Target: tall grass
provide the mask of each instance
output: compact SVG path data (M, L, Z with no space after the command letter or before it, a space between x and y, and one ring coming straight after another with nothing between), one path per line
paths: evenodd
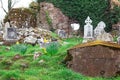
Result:
M81 44L83 39L81 38L68 38L70 39L65 39L62 41L61 46L58 47L58 52L54 52L54 55L50 56L46 55L48 54L43 54L35 60L33 60L33 56L31 56L23 57L22 59L14 61L12 59L13 57L13 55L9 57L5 56L8 55L10 54L8 53L14 53L12 54L16 53L11 49L7 51L6 52L6 47L5 47L0 48L1 49L3 48L3 50L4 51L0 50L1 54L0 55L1 55L6 59L2 59L2 61L0 61L0 80L10 80L12 78L16 80L118 80L120 79L119 75L118 77L109 78L95 77L88 77L83 75L79 73L77 73L69 69L63 64L62 63L63 60L66 55L67 50L71 48L72 47L77 44ZM37 44L36 46L26 45L27 47L27 51L25 52L26 56L28 54L32 54L36 51L41 51L40 47ZM3 65L7 65L2 63L4 61L9 61L7 60L12 60L12 64L8 70L6 70L6 66ZM26 69L24 71L22 70L20 65L23 63L28 63L28 68L24 68ZM41 63L38 62L41 60L43 60L43 62ZM7 54L5 55L2 54Z

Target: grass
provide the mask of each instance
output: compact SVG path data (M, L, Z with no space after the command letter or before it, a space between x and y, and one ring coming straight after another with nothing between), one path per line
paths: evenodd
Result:
M0 80L120 80L120 77L108 78L103 78L97 77L95 78L84 76L79 73L77 73L67 68L62 62L66 55L67 50L73 46L82 42L82 38L68 38L70 39L66 39L61 42L61 46L59 48L58 52L55 54L51 56L52 55L48 55L48 53L45 54L39 46L40 45L33 46L29 45L25 45L27 46L27 52L26 50L25 54L21 54L21 56L25 56L21 59L17 60L12 60L14 55L18 53L12 50L13 49L7 50L6 48L8 47L4 46L0 46L0 57L1 55L0 64ZM37 51L43 53L38 59L34 60L33 59L33 53ZM23 68L22 64L26 64L28 67ZM11 64L5 64L9 62L11 62ZM41 59L43 62L40 63Z

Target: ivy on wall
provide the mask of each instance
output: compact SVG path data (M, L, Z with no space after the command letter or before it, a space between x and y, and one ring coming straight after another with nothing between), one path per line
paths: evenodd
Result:
M39 3L45 1L45 2L49 2L53 3L56 7L60 8L65 15L72 19L74 19L78 21L81 24L82 30L85 24L84 22L87 17L87 16L91 16L90 17L93 21L92 26L93 24L94 28L97 26L98 22L103 21L105 22L107 26L105 30L108 31L112 30L111 29L112 24L113 24L119 21L120 16L119 12L120 14L120 11L118 7L115 7L115 9L110 11L109 8L109 1L107 0L37 0Z

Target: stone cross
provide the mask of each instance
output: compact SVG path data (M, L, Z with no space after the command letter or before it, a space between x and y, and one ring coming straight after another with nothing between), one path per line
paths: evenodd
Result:
M89 16L88 16L86 20L85 21L86 25L84 25L84 38L87 39L92 39L93 37L93 26L91 25L92 21Z

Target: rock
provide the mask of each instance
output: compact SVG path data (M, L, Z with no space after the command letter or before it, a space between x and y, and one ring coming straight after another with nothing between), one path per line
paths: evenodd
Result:
M97 36L96 39L96 40L107 41L113 42L113 38L111 34L110 33L106 33L105 30L102 34Z
M33 37L33 36L29 36L24 39L24 43L26 43L35 44L37 40L38 39Z
M35 61L40 55L41 57L41 53L37 52L35 52L33 58Z
M11 49L10 47L6 47L6 49L7 51Z
M19 54L16 54L13 58L13 60L18 60L22 58L23 57Z
M24 69L29 67L28 63L23 63L19 65L21 66L23 71L24 71Z
M37 63L41 64L45 62L44 60L41 60Z

